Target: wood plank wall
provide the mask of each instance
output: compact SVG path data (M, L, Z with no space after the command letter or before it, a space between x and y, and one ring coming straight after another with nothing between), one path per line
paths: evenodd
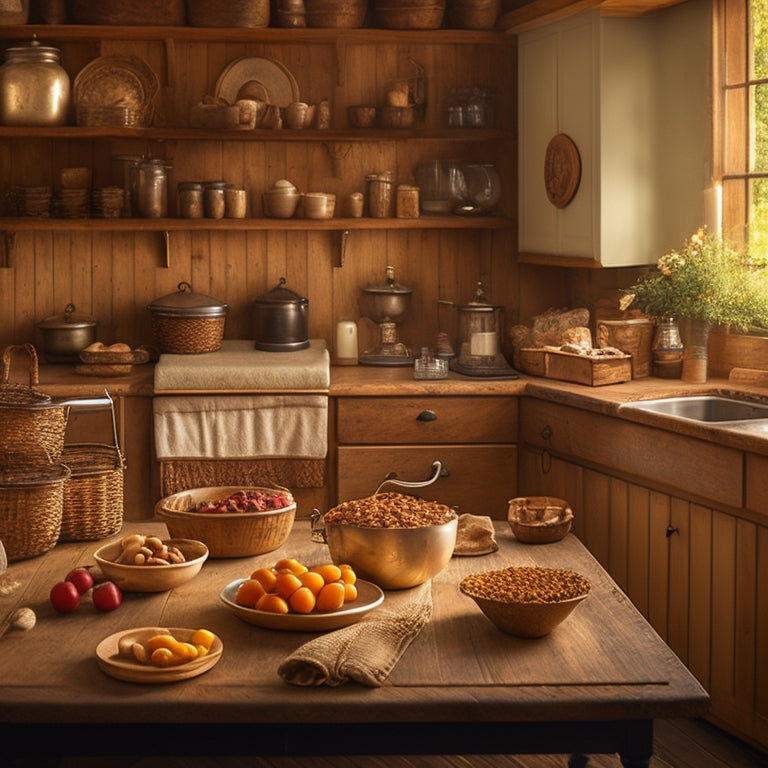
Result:
M229 303L226 338L251 338L251 301L286 278L288 287L309 299L309 336L332 341L335 322L342 318L360 319L358 303L363 286L383 283L386 264L394 264L398 281L413 289L412 303L399 334L412 347L433 344L438 330L454 331L456 313L436 302L441 298L461 304L473 299L475 283L482 279L492 302L507 306L507 323L517 322L518 288L514 231L399 230L351 231L343 266L338 266L337 240L334 232L171 232L167 262L163 233L151 231L123 232L17 232L8 265L0 269L0 346L38 339L35 323L73 303L78 311L99 320L99 340L135 345L152 342L149 302L174 290L181 280L189 281L195 290ZM98 55L135 55L145 59L161 79L157 124L186 125L190 108L215 89L217 77L232 60L245 55L277 58L296 76L302 101L331 100L332 128L346 128L346 105L382 102L389 81L414 75L413 60L424 66L428 79L427 129L443 125L443 103L450 87L479 84L494 87L499 126L509 130L509 141L467 142L395 141L355 142L333 149L342 159L335 170L329 150L322 142L167 141L3 138L0 142L0 184L4 191L13 185L56 184L62 167L91 166L96 187L116 181L111 155L125 153L164 157L172 164L171 189L178 181L221 179L247 187L254 215L261 215L260 194L279 178L288 178L304 191L332 191L340 198L352 191L364 191L365 174L391 169L399 183L412 183L415 165L439 157L494 162L505 180L502 212L511 217L516 209L514 124L515 45L363 45L234 43L89 41L61 43L62 59L73 79L82 67ZM378 333L370 321L362 320L360 350L376 343ZM171 216L176 214L175 194L170 194Z

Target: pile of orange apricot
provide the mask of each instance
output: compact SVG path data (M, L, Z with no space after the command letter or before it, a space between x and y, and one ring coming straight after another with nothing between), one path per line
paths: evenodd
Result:
M236 594L236 603L242 606L275 613L290 613L309 614L313 612L327 612L340 609L344 605L357 599L356 575L351 565L327 563L309 567L292 558L279 559L272 567L259 567L240 585Z

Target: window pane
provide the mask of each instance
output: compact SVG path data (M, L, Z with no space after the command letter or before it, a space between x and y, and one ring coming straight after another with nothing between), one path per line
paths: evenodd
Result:
M751 179L751 219L749 228L750 236L750 251L754 254L768 254L768 179Z
M750 4L752 40L752 57L753 79L760 79L768 77L768 0L753 0Z
M750 95L752 114L752 133L750 167L749 171L760 172L768 171L768 85L764 84L757 86L751 86Z

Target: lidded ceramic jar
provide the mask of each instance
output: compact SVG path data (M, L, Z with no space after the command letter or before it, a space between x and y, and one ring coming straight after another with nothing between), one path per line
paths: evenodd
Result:
M4 62L0 67L0 124L11 126L53 126L66 124L71 100L71 85L69 75L60 63L60 52L57 48L41 45L36 38L31 43L6 49Z

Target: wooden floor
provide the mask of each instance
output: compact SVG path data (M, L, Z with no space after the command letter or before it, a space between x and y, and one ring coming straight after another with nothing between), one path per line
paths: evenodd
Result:
M55 762L17 761L10 768L568 768L568 755L547 755L543 756L411 756L385 757L269 758L141 758L69 758ZM655 746L650 768L768 768L768 755L754 750L704 721L696 720L658 721L655 726ZM586 768L621 768L621 763L616 755L596 755L589 758Z

